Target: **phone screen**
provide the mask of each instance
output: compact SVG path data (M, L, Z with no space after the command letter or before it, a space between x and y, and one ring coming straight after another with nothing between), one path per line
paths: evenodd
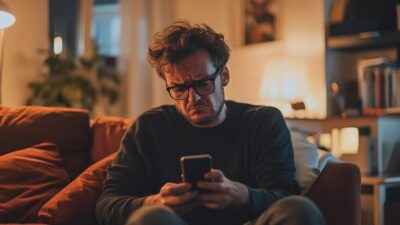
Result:
M205 155L197 155L185 156L181 157L181 166L183 178L183 182L187 182L192 184L192 189L197 189L196 184L198 181L203 180L207 180L204 178L204 174L211 170L212 165L211 164L211 156L207 154L203 154Z

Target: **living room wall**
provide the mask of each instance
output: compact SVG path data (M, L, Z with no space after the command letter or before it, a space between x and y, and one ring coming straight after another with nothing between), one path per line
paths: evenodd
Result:
M48 0L4 0L16 18L15 24L5 30L4 56L3 57L2 85L1 89L2 93L2 104L12 107L25 105L26 100L30 94L30 90L27 88L27 84L38 77L42 68L41 66L45 56L40 56L37 51L39 49L48 49Z
M280 60L293 61L305 68L306 72L302 78L295 77L287 82L292 82L292 86L303 85L302 89L304 93L298 93L309 109L305 114L301 115L305 117L320 118L326 115L325 61L324 24L324 1L318 0L278 0L277 30L278 36L277 41L249 45L245 46L241 44L243 30L241 26L243 19L244 1L238 0L205 0L201 1L191 0L175 0L174 19L186 19L190 21L207 23L217 31L224 34L232 50L228 66L231 76L230 83L226 89L226 95L228 99L266 105L274 105L278 107L288 116L293 116L293 112L285 111L280 103L266 98L261 95L261 84L267 75L270 79L280 74L265 74L265 69L269 66L268 61ZM295 82L296 79L301 81L301 84Z
M299 61L307 71L303 76L289 81L292 85L303 86L302 100L306 101L309 110L301 116L312 117L322 117L326 116L325 78L323 1L317 0L276 0L279 4L278 22L278 41L243 46L241 43L243 38L241 25L243 21L243 0L152 0L148 1L142 0L121 0L122 16L122 51L121 60L123 67L125 90L124 99L126 116L132 118L151 107L171 102L164 90L164 84L149 68L146 62L146 47L152 34L162 29L173 21L181 19L185 19L195 23L207 23L217 31L223 33L232 50L231 58L228 65L231 75L231 80L226 90L226 98L246 102L267 105L274 105L281 108L287 116L291 116L280 104L264 98L261 93L265 64L278 58L288 58ZM275 77L280 75L267 73L267 77ZM298 79L302 85L297 84ZM289 104L286 99L284 104Z
M120 0L121 4L128 7L122 7L126 19L122 26L122 63L125 69L123 78L125 87L122 98L124 107L122 115L133 118L150 107L171 102L164 90L162 81L154 74L149 77L150 71L145 59L147 42L143 38L150 38L153 33L160 30L171 22L178 19L186 19L193 22L200 22L209 24L216 30L223 33L232 49L231 58L228 65L231 75L231 80L226 90L227 98L257 104L274 105L271 99L267 99L260 94L264 71L268 64L276 59L290 57L300 61L308 71L302 82L309 98L303 100L314 103L308 107L312 110L305 116L312 117L323 117L326 113L326 101L325 78L323 1L317 0L277 0L280 8L277 15L278 25L278 41L243 46L241 42L243 38L241 25L243 21L243 0L150 0ZM26 86L28 82L39 76L43 58L36 53L38 48L48 48L48 0L43 0L5 0L17 17L16 25L6 30L6 38L2 90L2 103L12 107L23 105L30 93ZM278 75L268 73L266 77L273 77Z

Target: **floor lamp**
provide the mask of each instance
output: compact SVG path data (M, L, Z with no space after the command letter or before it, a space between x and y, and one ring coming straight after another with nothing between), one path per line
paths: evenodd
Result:
M2 73L2 69L4 50L4 29L13 25L15 21L15 17L14 16L11 12L9 8L6 4L6 3L1 0L0 1L0 105L1 103L1 85Z

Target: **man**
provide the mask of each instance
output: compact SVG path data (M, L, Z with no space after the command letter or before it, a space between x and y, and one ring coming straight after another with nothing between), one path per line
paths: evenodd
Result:
M229 50L222 35L215 32L206 25L192 25L187 22L177 22L154 36L153 42L149 48L149 62L166 82L166 90L175 101L175 105L166 105L151 110L141 115L127 132L123 140L117 156L110 168L104 186L103 192L98 201L96 212L99 222L104 225L173 224L324 224L321 214L312 202L301 197L285 197L299 193L299 188L294 176L295 172L290 134L279 111L274 108L225 101L224 87L228 85L230 74L226 66L229 56ZM206 181L197 182L197 187L209 191L201 194L193 190L190 184L181 182L180 157L185 155L208 154L212 156L214 169L204 175Z

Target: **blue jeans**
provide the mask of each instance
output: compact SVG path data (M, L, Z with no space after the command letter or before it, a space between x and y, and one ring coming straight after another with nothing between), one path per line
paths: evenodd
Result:
M282 199L276 202L259 216L259 217L252 221L245 223L245 225L324 225L325 223L323 216L315 204L310 200L301 196L291 196ZM164 206L146 206L133 213L128 219L126 225L187 225L187 223L183 220L169 208Z

